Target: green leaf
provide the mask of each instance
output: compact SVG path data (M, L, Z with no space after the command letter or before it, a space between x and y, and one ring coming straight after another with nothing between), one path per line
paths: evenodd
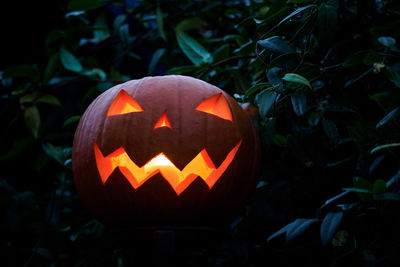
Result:
M269 51L277 53L284 53L282 54L289 53L293 53L294 51L292 47L288 44L279 36L274 36L261 40L257 41L257 43L261 46L265 48Z
M159 5L157 5L156 15L156 19L158 31L160 35L165 42L167 42L167 38L165 34L163 20L163 15L161 9Z
M291 100L294 111L295 112L297 116L302 116L305 112L307 108L307 99L304 93L305 92L300 91L298 92L297 92L291 96Z
M34 136L35 139L37 139L41 122L40 118L40 114L36 106L34 106L27 108L24 112L24 116L25 124L30 133Z
M398 183L398 182L400 178L400 171L398 171L394 176L390 178L388 182L386 183L386 187L388 188L397 183Z
M329 244L333 237L339 227L343 217L343 212L339 211L341 212L331 212L327 213L323 220L321 225L320 232L321 241L323 246L327 246Z
M335 142L337 142L339 135L337 128L334 122L333 121L324 119L322 122L322 124L324 131L328 138L329 138Z
M377 157L376 158L370 165L369 170L369 171L370 176L373 172L379 165L383 160L386 157L384 156L386 155L382 154Z
M308 5L297 9L290 14L282 20L279 22L278 26L282 24L284 22L295 16L301 12L310 8L316 8L317 6L313 4L309 5ZM308 2L310 1L305 1L303 0L304 2ZM300 1L301 1L301 0L297 0ZM295 2L298 3L300 2Z
M319 7L318 11L317 24L317 28L318 40L321 44L323 46L328 46L333 39L337 26L337 11L335 7L331 5L325 4L327 3L322 3Z
M120 33L120 29L123 24L125 21L127 17L125 14L121 14L119 15L114 19L113 24L113 28L114 34L118 34Z
M270 7L268 11L264 16L265 17L264 21L264 25L269 25L276 24L279 20L280 19L287 14L289 9L285 1L275 1L268 7Z
M39 96L38 92L33 92L35 93L28 94L20 98L19 102L21 103L19 104L34 103L32 102L41 103L45 103L57 106L61 106L61 104L60 102L55 96L48 94L43 95L39 97L38 94Z
M391 48L396 42L396 40L392 37L384 36L382 36L378 38L378 42L384 46L388 48Z
M74 55L64 48L61 48L60 51L60 58L61 62L65 69L75 72L80 72L84 69L83 68L81 64L77 58Z
M258 105L260 114L263 117L265 117L273 106L277 97L277 93L268 89L266 89L264 90L258 94L256 96L255 100Z
M50 157L54 159L59 163L62 165L64 165L65 159L64 149L62 147L51 145L53 144L48 143L42 145L43 151Z
M59 63L59 55L58 53L54 53L50 58L47 64L46 68L44 72L44 82L46 83L51 79L55 72Z
M38 82L40 79L40 72L38 67L37 66L17 65L18 66L13 66L6 68L3 74L3 78L29 78L34 82Z
M279 134L275 134L272 141L277 145L283 147L287 147L287 140L284 136Z
M309 81L304 77L298 74L292 73L286 73L282 79L283 80L288 81L286 82L291 82L301 84L306 86L312 89L312 87Z
M355 78L349 80L349 82L348 80L344 86L344 88L345 88L351 85L360 80L370 73L373 69L374 68L369 68L368 70L364 72L359 76Z
M199 68L198 66L190 65L188 66L183 66L171 68L172 69L168 70L167 74L179 74L191 72L198 70Z
M316 112L312 112L309 117L308 119L308 123L312 126L317 126L321 118L319 113Z
M156 50L153 55L151 60L148 66L148 74L152 74L158 63L163 56L165 54L166 50L165 48L161 48L157 50Z
M101 69L97 68L94 68L90 70L85 70L82 72L81 73L86 76L91 77L97 76L101 81L105 81L107 77L105 72Z
M400 146L400 143L390 143L392 144L387 144L378 146L373 149L372 149L370 153L372 154L383 149L392 148L392 147L396 147Z
M245 97L248 97L252 95L258 91L266 87L271 87L272 84L267 82L264 82L257 84L248 89L245 94Z
M36 99L38 96L38 92L35 92L30 94L24 95L24 96L20 98L19 102L20 104L33 103Z
M19 139L15 141L11 149L4 153L0 155L0 160L5 160L13 158L17 156L26 149L29 145L33 143L33 139L32 137L28 137L28 138Z
M267 242L282 234L286 233L286 240L289 241L294 238L298 236L304 232L306 230L313 224L319 221L316 218L310 219L299 218L285 226L270 236L267 240Z
M206 23L205 21L197 17L193 17L195 18L189 18L182 21L175 27L175 31L179 32L183 32L194 29L198 29L204 26Z
M277 67L287 69L291 69L295 67L301 60L301 58L300 54L296 52L292 52L292 53L281 54L273 58L269 63L268 68L272 68Z
M351 191L356 192L358 197L362 200L369 200L372 198L371 197L373 186L369 181L361 177L354 177L353 179L353 183L354 187L353 190L348 189L348 191Z
M325 203L318 209L321 210L329 205L330 205L335 202L336 202L336 200L343 198L343 197L348 195L349 193L349 191L345 191L325 201Z
M191 37L185 33L177 30L176 34L177 40L180 47L184 54L191 60L193 64L198 65L202 63L212 63L213 59L211 54L201 45L195 40Z
M355 68L360 66L363 62L363 60L366 56L368 52L369 51L360 51L353 54L347 56L344 60L342 64L342 65L344 68L348 68L352 67Z
M374 194L378 194L386 192L387 188L386 186L386 182L385 181L381 179L376 179L374 183L372 189L372 193Z
M119 35L124 46L126 46L132 43L136 38L135 36L131 36L130 33L129 24L123 24L119 29Z
M268 81L274 85L278 85L282 84L281 73L282 69L278 67L274 67L270 69L269 69L267 73L267 75Z
M396 71L395 71L387 66L386 65L387 72L388 70L388 75L387 75L389 79L396 87L400 88L400 76L398 72Z
M372 193L371 190L359 188L354 188L355 187L351 188L344 188L341 190L347 191L359 193L371 194Z
M41 247L37 247L33 249L33 252L39 255L47 260L52 260L53 258L53 257L49 250L45 248Z
M400 108L398 107L397 107L390 112L376 124L376 128L378 128L388 123L397 117L400 113Z
M65 14L65 18L74 17L79 17L83 18L82 16L87 13L84 11L72 11L70 12L69 12Z
M56 106L60 106L62 105L60 101L53 95L49 94L46 94L42 96L36 101L40 103L44 103Z
M98 42L110 36L110 33L108 25L105 18L105 14L103 11L96 19L96 20L93 26L95 29L93 32L93 37L92 41L94 42Z
M376 200L387 200L396 201L400 201L400 195L396 193L390 192L384 192L386 193L377 194L373 195L373 199Z
M68 5L67 9L68 11L81 10L90 10L98 8L104 5L103 2L102 2L98 0L71 0Z
M77 116L73 116L69 118L64 122L63 127L64 128L69 125L76 122L80 122L79 121L81 117L80 115L75 115Z

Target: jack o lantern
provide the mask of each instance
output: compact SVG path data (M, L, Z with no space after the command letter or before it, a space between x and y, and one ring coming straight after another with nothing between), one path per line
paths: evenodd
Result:
M73 170L76 187L83 201L95 217L108 224L145 226L158 225L216 225L232 219L254 185L259 156L258 138L251 120L233 98L220 89L200 80L183 76L164 76L162 77L149 77L120 84L106 91L93 101L82 117L75 134L73 149Z

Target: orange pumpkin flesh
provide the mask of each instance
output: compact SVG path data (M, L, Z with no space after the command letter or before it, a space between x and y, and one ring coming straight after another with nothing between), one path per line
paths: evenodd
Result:
M73 150L73 168L75 181L79 194L86 205L95 216L106 223L116 225L138 225L142 226L187 224L194 225L214 225L230 220L255 184L255 177L259 156L258 139L251 120L233 98L218 88L200 80L183 76L162 76L130 81L111 88L94 100L82 117L75 134Z

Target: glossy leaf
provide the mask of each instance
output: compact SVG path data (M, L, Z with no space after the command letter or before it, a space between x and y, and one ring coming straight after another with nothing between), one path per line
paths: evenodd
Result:
M260 83L253 86L246 91L245 96L248 97L252 95L262 89L266 87L270 87L271 85L271 83L263 82L264 83Z
M19 65L15 66L14 66L6 68L3 74L3 77L6 78L10 77L11 78L30 78L33 82L38 82L40 78L40 74L39 70L37 66Z
M291 82L301 84L306 86L312 89L312 87L309 81L304 77L298 74L292 73L286 73L282 79L283 80L288 81L286 82Z
M386 183L385 181L381 179L376 179L374 183L372 188L372 192L373 194L377 194L384 193L386 191L387 187L386 188Z
M391 46L395 45L396 41L393 37L383 36L382 36L378 38L378 42L384 46L388 48L393 47Z
M175 27L175 30L178 32L184 32L189 30L196 29L200 28L206 24L207 23L203 20L197 17L193 17L195 18L189 18L182 21Z
M285 233L286 235L286 240L289 241L298 236L308 229L311 225L319 221L317 220L319 219L307 219L299 218L285 226L270 236L267 240L267 242L268 242L277 237Z
M397 107L391 111L376 124L376 128L378 128L384 125L385 125L397 117L400 113L400 108L398 107Z
M40 114L36 106L32 106L25 109L24 114L25 124L30 133L32 134L34 138L38 138L39 130L41 122L40 115Z
M20 98L20 104L34 103L44 103L56 106L61 106L61 104L59 100L53 95L49 94L39 95L39 94L35 92L35 93L24 95L24 96Z
M0 155L0 160L6 160L14 158L18 156L19 155L33 143L33 138L31 137L27 137L29 138L18 139L13 145L11 149L5 152Z
M329 138L335 142L338 140L339 135L337 127L333 121L324 119L326 120L322 120L322 125L325 133Z
M167 41L167 38L164 30L163 15L160 7L158 4L157 8L156 13L157 18L156 19L158 30L160 35L165 42Z
M57 68L59 64L59 56L57 52L50 57L45 70L44 75L44 82L46 82L47 83L49 81L56 71Z
M300 91L298 92L297 92L291 96L291 100L293 109L297 116L302 116L305 112L307 108L307 99L304 93L305 92Z
M185 33L181 31L177 31L176 34L177 40L180 47L183 53L191 60L193 64L198 65L202 63L212 63L213 59L212 56L204 47L191 37Z
M400 143L392 143L388 144L380 145L372 149L370 153L372 154L377 152L383 149L394 148L399 147L400 145Z
M277 98L277 93L268 89L265 89L256 96L255 100L258 105L260 113L261 116L264 117L266 116L273 106Z
M56 146L53 145L49 143L42 145L43 150L47 155L55 160L62 165L64 165L65 157L63 150L63 148Z
M60 53L60 58L61 62L65 69L75 72L80 72L84 69L83 68L81 64L77 58L74 55L64 48L61 48Z
M259 40L257 43L261 46L265 48L269 51L277 53L290 53L294 52L293 48L282 39L282 37L278 36L273 36L262 40Z
M161 58L162 58L166 51L166 49L162 48L159 49L154 52L154 53L148 66L148 74L152 74L154 71Z
M312 8L316 8L317 6L313 4L312 4L310 5L309 5L302 7L299 8L294 11L282 20L280 21L278 25L280 25L284 22L290 19L300 13L308 9ZM309 2L311 1L301 0L297 0L298 1L304 1L300 3ZM293 1L297 1L295 0L293 0ZM300 2L295 2L298 3Z
M335 31L336 31L337 25L337 12L335 7L329 4L323 3L319 6L318 12L317 23L318 40L319 40L323 46L328 46L329 43L333 40Z
M81 117L82 116L76 115L78 116L73 116L69 118L66 120L65 121L63 125L63 127L65 127L73 123L78 122L79 122L79 121Z
M323 220L321 225L320 232L321 241L323 246L327 246L330 242L338 229L342 220L343 216L343 212L339 211L340 212L331 212L327 213Z

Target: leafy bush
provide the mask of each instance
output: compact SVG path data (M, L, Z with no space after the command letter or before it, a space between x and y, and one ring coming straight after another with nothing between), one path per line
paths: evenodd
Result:
M132 244L91 217L84 208L74 189L71 168L71 148L74 131L81 115L90 102L103 91L119 83L148 75L181 74L199 78L216 85L234 96L252 116L259 130L263 155L260 182L240 217L209 244L194 243L188 246L177 243L175 263L185 265L288 265L297 264L328 265L385 265L396 262L399 245L399 177L400 51L397 47L400 35L400 4L395 1L306 0L266 1L247 0L243 1L127 1L71 0L68 4L60 3L64 18L40 43L46 47L41 57L47 59L45 63L7 66L1 73L2 106L1 110L3 147L0 156L2 172L0 183L2 213L7 215L1 222L1 254L5 265L133 265L143 251L131 252ZM134 240L144 241L133 233Z

